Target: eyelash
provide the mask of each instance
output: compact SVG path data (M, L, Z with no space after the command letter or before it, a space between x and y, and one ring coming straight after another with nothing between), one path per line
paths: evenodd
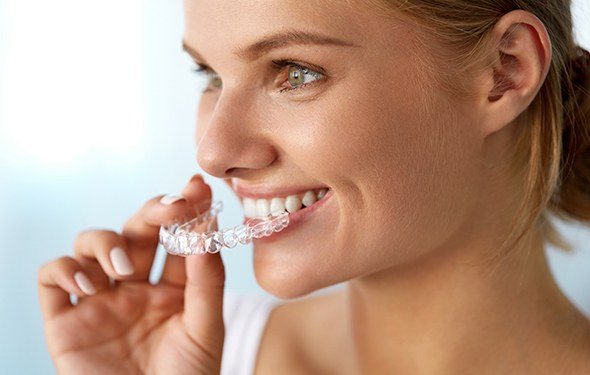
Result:
M326 75L322 68L318 67L314 69L301 64L297 63L291 59L281 59L277 60L272 60L273 66L275 70L280 72L283 68L293 66L305 71L318 79L308 83L304 83L294 88L283 88L278 92L291 91L301 89L318 81L325 77ZM199 75L205 73L213 73L214 71L207 65L199 63L195 61L197 67L191 70ZM320 71L319 73L316 69ZM204 90L208 91L209 89Z

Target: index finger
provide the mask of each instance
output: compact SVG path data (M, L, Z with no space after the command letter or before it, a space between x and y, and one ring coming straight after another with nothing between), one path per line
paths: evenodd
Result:
M166 254L166 258L160 281L170 283L181 286L185 286L186 280L185 257L177 256ZM212 194L210 187L206 184L191 184L189 183L181 192L193 206L198 213L202 213L211 206Z
M145 203L143 207L125 223L122 232L122 236L126 239L128 246L128 255L136 271L134 274L126 278L126 280L148 280L158 243L160 226L170 225L175 222L188 220L196 217L197 213L195 207L203 202L194 202L194 190L207 190L210 197L211 192L209 188L202 179L193 178L189 181L188 186L195 185L190 190L192 196L188 197L183 196L178 200L170 204L165 204L160 201L163 197L163 195L156 196ZM207 196L200 193L196 197Z

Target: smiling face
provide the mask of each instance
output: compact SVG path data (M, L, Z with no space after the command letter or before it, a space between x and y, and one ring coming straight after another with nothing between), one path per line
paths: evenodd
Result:
M282 298L296 297L333 284L407 263L442 247L458 234L477 226L476 212L482 196L483 179L478 158L482 146L474 106L468 102L459 102L437 87L426 77L415 41L415 26L382 17L376 11L338 1L321 1L309 6L297 1L185 0L185 43L204 59L198 62L212 68L210 84L200 100L197 122L198 163L204 171L244 190L238 190L242 196L261 197L301 196L308 189L329 188L329 194L313 206L300 212L292 227L267 239L254 242L254 266L256 278L262 288ZM268 35L287 31L312 33L344 41L338 44L268 43L260 55L236 56L233 51L243 50ZM285 59L301 65L277 67L275 61Z

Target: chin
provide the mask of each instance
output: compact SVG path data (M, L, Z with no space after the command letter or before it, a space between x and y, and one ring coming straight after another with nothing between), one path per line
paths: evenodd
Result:
M282 299L293 299L305 296L317 290L327 286L323 281L317 278L317 272L309 268L310 264L298 266L295 262L288 264L281 262L281 264L274 264L263 262L269 259L256 259L255 255L254 268L255 279L262 289L276 297Z
M338 269L339 265L328 265L320 266L318 262L306 263L297 263L295 258L288 261L284 259L271 261L268 257L260 256L257 258L255 254L254 269L255 279L262 289L278 298L286 300L304 297L317 291L349 280L357 275L339 272L330 273L327 269Z
M305 296L320 288L312 283L310 279L305 278L304 273L292 272L279 271L270 268L266 268L263 270L258 270L255 266L255 279L262 289L280 299L293 299Z

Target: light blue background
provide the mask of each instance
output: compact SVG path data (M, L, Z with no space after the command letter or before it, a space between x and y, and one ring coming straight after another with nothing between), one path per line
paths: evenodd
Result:
M117 228L148 199L159 194L179 191L191 175L200 171L195 160L194 128L197 105L202 84L190 71L193 64L180 48L183 31L182 3L178 1L106 0L95 2L75 0L0 0L0 238L2 246L0 260L0 373L38 374L53 373L53 368L45 347L36 289L37 270L42 263L72 251L72 242L78 232L91 227ZM551 263L561 287L586 313L590 314L590 230L577 226L565 226L559 223L578 250L574 255L550 251ZM227 288L239 293L264 293L255 282L251 267L251 247L247 246L225 252L223 256L227 271ZM215 198L224 201L225 211L220 218L220 226L239 224L242 213L238 201L225 185L207 175L206 180L212 184ZM590 45L589 23L590 10L586 0L575 2L578 39L587 49Z

